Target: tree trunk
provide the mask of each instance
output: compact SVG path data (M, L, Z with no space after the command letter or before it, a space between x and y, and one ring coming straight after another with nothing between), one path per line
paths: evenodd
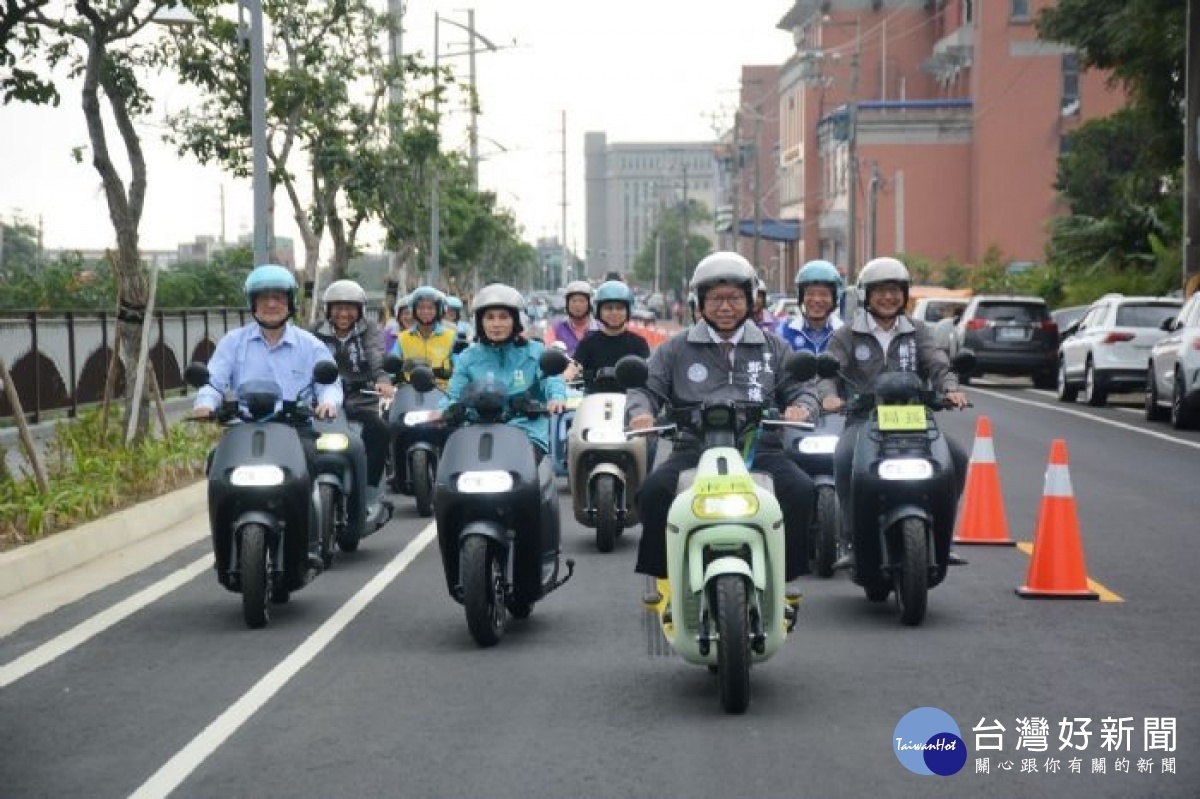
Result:
M141 268L138 232L146 188L146 167L138 136L128 109L128 96L105 69L107 52L102 40L93 37L89 44L82 95L82 106L87 126L94 165L101 178L118 246L112 256L112 265L118 288L118 317L124 322L122 329L121 354L127 377L125 418L129 418L135 400L144 403L135 439L139 441L146 431L147 406L144 397L134 398L134 377L142 337L143 317L147 304L148 285ZM129 159L131 179L128 191L110 156L99 96L102 87Z

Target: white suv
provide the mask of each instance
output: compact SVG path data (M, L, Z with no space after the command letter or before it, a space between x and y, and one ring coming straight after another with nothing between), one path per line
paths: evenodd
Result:
M1073 402L1081 390L1086 404L1103 407L1110 392L1142 390L1146 386L1147 361L1151 348L1166 335L1162 327L1164 321L1178 314L1182 300L1163 297L1129 297L1118 294L1109 294L1094 302L1081 320L1063 332L1059 349L1058 398L1064 402Z
M1145 401L1145 412L1147 420L1157 420L1169 417L1172 424L1178 429L1193 427L1200 423L1200 291L1191 297L1176 317L1164 323L1165 335L1150 352Z

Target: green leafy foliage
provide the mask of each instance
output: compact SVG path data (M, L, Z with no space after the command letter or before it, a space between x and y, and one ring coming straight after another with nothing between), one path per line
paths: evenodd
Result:
M633 262L632 271L633 277L643 285L654 286L656 258L659 258L659 287L668 291L683 289L695 266L711 250L711 244L705 236L690 232L684 248L684 207L682 203L663 208L653 232ZM706 207L694 200L689 200L687 206L687 226L689 230L711 225L712 217ZM657 243L660 239L662 243L661 254L657 253Z
M59 423L47 453L49 491L42 495L32 477L0 473L0 549L41 538L46 535L90 521L137 502L181 487L202 476L207 455L220 433L216 426L181 423L170 429L166 437L147 436L129 448L124 447L123 430L115 416L105 428L99 409L82 414L79 419Z

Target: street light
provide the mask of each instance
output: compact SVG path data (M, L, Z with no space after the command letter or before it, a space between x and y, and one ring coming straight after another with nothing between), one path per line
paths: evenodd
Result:
M862 46L861 22L856 18L853 22L830 22L826 16L820 21L821 28L833 28L854 26L854 49L851 55L851 80L847 110L847 228L846 232L847 282L853 284L856 276L857 246L857 204L858 170L857 148L858 106L857 96ZM825 85L821 72L821 63L826 57L837 58L842 54L835 51L809 50L800 52L803 68L803 81Z
M477 131L475 53L500 49L492 42L474 29L474 9L467 9L468 23L465 25L435 13L434 72L435 87L434 94L434 111L435 141L440 125L439 115L440 65L440 25L445 22L468 33L467 50L448 54L447 57L469 55L470 115L469 138L469 168L472 189L478 184L478 136ZM430 285L437 286L440 280L440 177L437 159L434 159L431 180L430 241ZM484 50L478 49L475 45L476 39L484 45Z
M243 46L248 44L250 48L250 100L254 229L253 240L254 262L256 266L269 262L273 239L268 172L266 126L264 20L262 0L239 0L239 33ZM249 12L250 22L248 29L242 17L243 12Z

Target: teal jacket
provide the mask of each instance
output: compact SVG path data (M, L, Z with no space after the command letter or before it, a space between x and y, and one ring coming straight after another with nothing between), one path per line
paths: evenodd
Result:
M442 408L458 401L471 383L478 381L492 381L506 384L509 397L527 393L533 399L543 402L567 399L566 385L560 376L542 377L537 363L545 347L538 341L516 343L510 342L500 346L476 343L460 353L447 388L447 397L442 400ZM544 452L548 451L549 426L547 417L528 418L522 416L510 420L509 424L523 429L532 441Z

